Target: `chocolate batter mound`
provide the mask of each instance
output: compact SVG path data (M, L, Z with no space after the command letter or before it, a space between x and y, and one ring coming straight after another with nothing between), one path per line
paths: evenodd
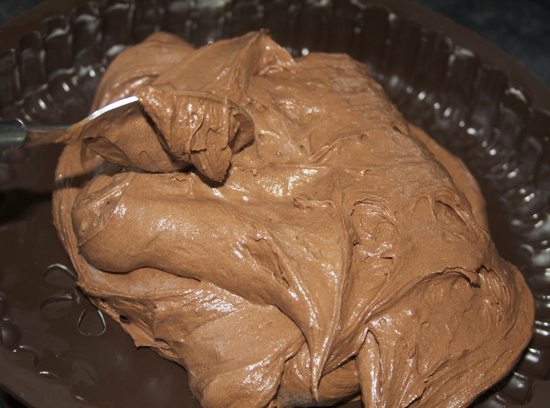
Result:
M220 41L197 50L170 34L158 33L115 58L100 84L93 110L134 93L140 98L139 108L111 123L86 127L80 136L84 142L67 146L59 160L54 206L55 225L78 273L80 285L99 309L111 315L133 338L136 345L149 347L187 368L192 392L204 407L287 407L328 405L360 396L366 407L463 407L509 372L531 337L534 317L533 299L517 269L499 257L487 231L484 203L477 185L462 163L401 117L363 65L345 55L313 53L295 60L263 32L254 32L236 39ZM201 92L204 98L189 98L184 90Z

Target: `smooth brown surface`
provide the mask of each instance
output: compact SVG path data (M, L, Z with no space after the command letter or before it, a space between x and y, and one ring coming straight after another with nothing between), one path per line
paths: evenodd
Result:
M3 115L24 117L42 123L71 122L85 114L98 76L79 76L79 83L65 82L71 92L63 90L64 66L77 65L79 73L90 72L88 66L100 73L100 65L111 58L103 55L116 43L128 44L156 26L176 32L198 45L223 34L233 36L259 27L270 27L276 39L298 51L304 48L347 51L362 61L366 61L408 118L421 125L444 144L461 155L483 183L483 189L488 199L491 230L501 253L521 266L536 296L537 318L535 338L514 374L498 387L498 395L483 400L484 406L504 406L528 400L535 393L531 406L545 406L536 395L548 373L546 313L544 266L546 201L545 197L547 173L546 161L548 116L537 109L548 90L537 82L531 82L524 70L507 57L466 31L428 12L415 15L420 24L402 19L400 10L410 13L410 6L401 2L387 2L397 16L388 23L388 12L383 8L358 9L344 4L337 8L299 7L288 13L284 2L273 2L263 15L243 3L239 7L222 10L175 8L164 18L154 12L143 13L151 7L143 3L138 14L131 8L81 8L76 15L82 15L75 27L78 39L68 49L64 44L67 36L59 35L43 43L28 37L22 44L25 58L15 60L10 54L2 56L3 65L2 78L7 87L0 99ZM117 406L133 406L125 398L135 398L136 405L151 406L151 399L167 393L147 394L147 387L134 387L131 393L110 392L123 389L128 377L118 386L108 370L95 378L106 378L111 386L99 388L88 382L91 388L79 387L80 393L98 401L118 401ZM25 335L12 344L6 340L7 347L29 344L34 329L38 337L43 326L32 323L16 311L32 307L16 302L3 315L2 330L8 320L25 327ZM35 382L29 389L41 389L40 385L58 381L30 374L23 379L8 376L5 385L15 392L18 381ZM11 209L3 208L3 213L12 220L27 201L35 201L37 197L11 193ZM95 370L101 371L95 363L101 360L76 333L71 339L73 350L85 350ZM27 280L11 279L0 287L0 291L14 293L16 282L25 288ZM47 399L17 391L20 398L45 404ZM27 70L27 63L37 61L44 71L31 72ZM429 29L438 27L453 38L450 42ZM480 57L463 52L454 47L457 43L476 52ZM10 72L15 67L24 72L22 83ZM485 54L489 62L498 61L497 70L484 65ZM23 277L23 271L34 271L33 267L10 269ZM520 242L525 250L523 258L515 255ZM46 49L46 59L34 58L41 49ZM131 376L138 373L139 360L135 359ZM24 97L23 112L14 103ZM106 18L107 24L94 25L94 20ZM325 29L327 33L337 29L331 38L320 34ZM44 235L45 242L54 242L55 236ZM64 22L53 20L50 31ZM36 253L30 265L41 264ZM51 346L37 346L38 355ZM65 56L55 50L73 50ZM45 81L50 82L47 89L38 88ZM109 344L109 349L119 349L116 342ZM40 108L40 97L49 109ZM455 55L453 66L449 65L450 55ZM127 341L128 337L121 333L120 341ZM276 10L286 16L278 19ZM5 237L12 245L11 233ZM498 196L502 198L500 206L496 205ZM418 30L422 26L429 27L427 31ZM13 304L9 297L3 304ZM126 20L128 13L136 17ZM461 119L468 126L460 126ZM51 60L48 55L59 55Z
M54 194L54 223L77 271L79 285L100 309L119 321L138 346L148 346L187 368L192 392L204 407L318 406L350 399L361 389L365 405L409 406L465 406L509 371L531 338L533 326L533 299L518 270L500 259L486 231L483 199L475 181L458 160L441 149L419 130L410 129L364 66L341 54L311 54L295 59L261 30L188 52L188 45L170 50L182 59L159 68L156 53L142 51L174 40L160 32L120 55L133 82L143 75L136 92L145 109L105 124L90 124L81 136L126 142L105 146L101 156L110 163L121 164L120 157L140 157L115 167L100 160L82 144L65 148L56 171L57 188ZM230 113L211 114L218 105L213 98L199 104L177 93L193 89L237 101L255 123L254 141L229 150L234 118ZM149 172L161 139L167 153L189 144L195 152L203 152L209 158L188 171L175 171L169 166ZM99 89L121 91L121 80L108 69ZM231 167L213 182L203 178L217 168L226 169L230 157ZM146 118L156 122L155 133Z

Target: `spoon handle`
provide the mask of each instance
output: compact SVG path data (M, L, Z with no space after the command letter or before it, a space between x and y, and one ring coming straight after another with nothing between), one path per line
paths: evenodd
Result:
M66 131L69 126L27 126L17 119L0 119L0 157L10 150L25 147L29 147L56 142Z
M8 120L2 119L0 122L0 155L4 156L4 152L21 147L27 135L27 131L24 125L18 120Z

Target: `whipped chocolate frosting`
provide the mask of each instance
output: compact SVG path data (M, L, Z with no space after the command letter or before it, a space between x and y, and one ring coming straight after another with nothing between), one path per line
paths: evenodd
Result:
M508 373L531 338L534 316L533 299L519 271L499 256L487 230L484 202L478 186L462 162L403 119L362 64L343 54L311 54L295 59L264 32L254 32L235 39L219 41L196 50L170 34L158 33L116 57L102 79L92 110L129 95L138 95L139 106L111 123L77 125L72 130L83 141L66 147L59 161L54 202L54 222L77 271L81 287L99 308L113 317L132 336L137 346L151 347L162 356L183 365L189 373L191 391L204 407L284 407L328 405L360 396L367 407L466 407L476 396Z

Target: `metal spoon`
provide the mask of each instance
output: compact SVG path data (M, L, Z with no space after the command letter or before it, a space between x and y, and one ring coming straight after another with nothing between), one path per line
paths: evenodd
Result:
M70 143L77 133L72 134L66 131L73 125L26 126L19 120L8 120L0 119L0 158L4 157L10 150L54 143ZM130 96L107 105L95 111L90 115L78 123L82 130L91 122L99 118L105 123L113 122L125 111L136 109L140 109L140 104L137 96ZM240 138L246 141L252 137L254 130L254 124L248 113L228 99L210 93L199 91L180 90L176 92L198 100L205 99L212 103L223 104L228 102L239 118L241 131L249 136ZM87 145L95 151L89 144L89 140L83 140Z
M0 158L10 150L53 143L62 143L67 142L66 133L71 125L60 125L30 126L24 125L20 120L0 119ZM128 108L132 104L139 105L138 96L130 96L107 105L104 107L95 111L83 120L86 121L91 121L99 117L106 118L111 115L114 118L122 107Z

